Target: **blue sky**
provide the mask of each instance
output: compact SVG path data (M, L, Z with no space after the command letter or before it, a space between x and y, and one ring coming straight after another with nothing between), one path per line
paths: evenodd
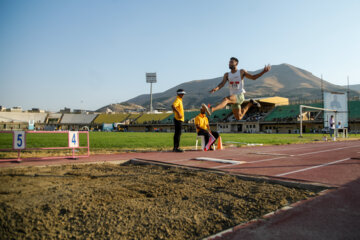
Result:
M240 67L251 71L259 69L268 63L273 64L288 63L312 72L316 76L323 74L324 79L334 84L345 85L349 75L351 84L360 84L360 1L334 1L328 0L306 1L288 1L284 0L266 1L255 0L249 1L173 0L123 1L45 0L0 0L0 105L7 107L22 106L25 110L34 107L55 111L65 107L95 110L107 104L125 101L140 94L149 94L149 85L145 83L145 72L157 72L159 82L153 85L153 92L161 92L187 81L218 77L228 70L228 59L232 56L239 57Z

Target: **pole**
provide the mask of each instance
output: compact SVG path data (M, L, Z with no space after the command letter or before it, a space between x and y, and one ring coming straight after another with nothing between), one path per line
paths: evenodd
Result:
M153 112L152 99L152 81L150 84L150 112L152 113Z
M304 106L300 105L300 137L302 137L302 119L303 121L302 116L302 107Z
M154 73L146 73L146 82L149 83L150 83L150 104L149 108L150 112L153 112L152 97L152 83L156 83L156 72Z
M337 112L335 112L334 123L334 135L333 140L336 141L337 133Z
M349 121L350 119L349 120L350 110L350 98L349 83L349 76L347 76L347 128L349 128ZM342 127L345 128L345 126Z
M89 135L89 131L87 131L87 146L88 150L87 148L88 152L88 156L90 156L90 148Z
M323 81L323 77L321 73L321 91L322 105L323 109L324 107L324 94Z

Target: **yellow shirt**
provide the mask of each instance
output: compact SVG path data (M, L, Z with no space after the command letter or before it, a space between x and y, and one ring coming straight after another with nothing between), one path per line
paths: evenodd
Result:
M180 118L178 114L174 111L174 116L176 120L184 122L184 114L182 98L181 99L178 95L177 97L173 103L173 106L181 113L182 117Z
M208 130L209 130L208 127L209 124L208 119L205 114L201 114L201 112L197 117L196 115L195 121L195 125L199 125L201 129ZM197 129L197 133L199 130L200 129Z

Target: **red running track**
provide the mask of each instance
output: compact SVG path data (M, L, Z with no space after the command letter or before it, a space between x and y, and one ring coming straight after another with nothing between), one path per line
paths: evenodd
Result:
M20 163L12 162L1 162L0 167L30 166L68 164L99 162L139 159L185 166L215 169L234 173L265 176L273 178L290 179L301 181L315 182L335 186L341 186L360 177L360 141L343 141L341 142L335 142L270 146L235 148L229 148L219 151L188 151L183 153L163 152L128 153L92 155L88 158L70 159L40 160L24 161ZM200 157L214 158L216 159L237 161L240 164L234 164L195 160Z
M197 167L227 171L233 173L266 176L273 178L281 178L320 183L335 186L340 186L357 179L360 175L360 141L346 141L340 142L304 144L277 146L254 147L240 148L230 148L225 150L212 152L163 153L155 153L134 157L140 159L181 165L193 167ZM223 160L230 160L240 162L237 164L195 160L200 157L213 158Z

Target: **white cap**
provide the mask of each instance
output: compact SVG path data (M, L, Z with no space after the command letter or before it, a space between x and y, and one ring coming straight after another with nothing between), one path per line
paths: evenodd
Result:
M177 94L186 94L186 92L182 89L178 89L177 92Z

